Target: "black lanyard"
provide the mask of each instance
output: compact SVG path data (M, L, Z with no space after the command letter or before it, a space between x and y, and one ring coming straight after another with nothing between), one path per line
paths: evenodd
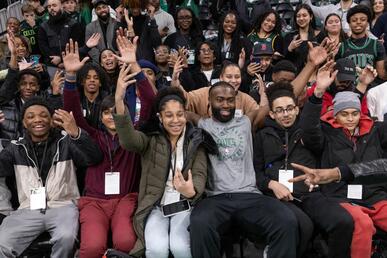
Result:
M36 163L36 167L37 165L36 169L38 170L38 173L41 179L42 175L42 172L43 164L45 160L47 149L47 142L46 140L43 153L42 160L40 164L40 167L39 165L39 161L36 154L35 149L35 147L33 143L32 150L34 156L34 160ZM42 181L42 182L44 186L43 179Z
M285 147L284 147L286 152L285 157L285 170L287 171L288 162L289 150L288 134L288 132L289 131L285 130Z
M113 159L115 155L116 149L118 148L114 148L113 151L111 150L110 145L108 138L104 132L104 135L106 142L107 147L109 155L110 165L110 172L113 172ZM114 140L113 143L114 145Z

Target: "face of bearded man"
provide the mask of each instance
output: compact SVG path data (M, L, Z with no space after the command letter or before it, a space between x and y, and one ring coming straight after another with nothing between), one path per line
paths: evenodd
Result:
M95 9L96 14L100 20L106 21L109 17L109 6L105 4L101 3L103 4L99 4Z
M62 12L62 5L60 0L49 0L47 4L47 9L51 20L57 20L60 16L61 18Z

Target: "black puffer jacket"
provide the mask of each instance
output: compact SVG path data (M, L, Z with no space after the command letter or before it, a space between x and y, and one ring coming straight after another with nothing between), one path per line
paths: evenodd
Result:
M286 157L287 155L287 170L294 170L294 177L302 174L303 173L295 169L289 164L293 162L298 164L302 164L308 167L317 167L318 161L313 152L304 145L303 137L304 133L302 129L302 119L296 122L291 128L285 129L281 127L274 120L267 118L265 122L265 127L261 130L257 132L254 143L254 166L256 174L258 187L266 194L273 195L272 191L268 187L269 182L272 180L278 181L280 169L285 169ZM293 191L293 195L297 197L309 193L309 188L302 182L294 183ZM308 143L308 145L312 145L314 143Z
M321 167L328 168L339 166L343 166L347 164L365 162L383 158L384 151L387 147L387 122L381 123L374 123L371 119L364 115L360 118L358 135L350 137L342 127L335 123L332 111L321 117L321 122L318 117L310 120L309 128L319 128L321 133L316 133L314 137L320 137L320 143L315 145L317 147L319 144L323 149L321 160ZM357 178L351 183L363 185L362 200L355 200L351 199L351 202L355 202L359 204L372 205L379 201L387 199L387 184L376 180L372 182L368 181L366 186L362 178ZM322 187L323 193L328 196L341 198L346 201L347 193L347 183L341 182L339 183L331 183ZM304 107L303 111L307 113L311 111L321 111L321 104L314 104L308 101Z

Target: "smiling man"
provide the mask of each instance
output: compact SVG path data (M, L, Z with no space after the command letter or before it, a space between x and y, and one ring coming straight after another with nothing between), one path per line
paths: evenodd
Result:
M57 258L71 256L78 233L78 210L76 204L79 194L75 172L77 167L86 167L101 161L102 155L97 146L88 135L78 128L72 115L64 110L57 110L53 116L53 111L48 103L40 97L33 97L26 102L22 110L23 125L27 133L25 137L13 142L0 153L0 177L15 177L17 188L17 196L20 205L16 211L9 216L5 218L0 228L0 257L18 257L30 244L35 238L45 231L50 233L53 245L51 256ZM62 127L66 133L60 132L52 127L53 124Z
M115 37L115 33L119 26L118 25L116 20L110 17L109 6L106 0L96 0L94 4L95 11L98 19L90 23L86 26L85 39L85 43L94 33L98 33L102 36L99 41L97 46L92 48L89 52L89 54L95 62L99 62L100 52L106 49L115 49L114 44L113 46L113 41Z
M371 20L371 11L366 5L358 5L348 10L347 19L351 32L351 37L344 41L341 45L337 56L342 58L346 57L352 59L356 66L362 68L362 69L369 65L376 68L379 78L385 79L385 72L384 65L385 51L383 45L378 40L369 38L367 30Z
M66 16L66 15L62 10L62 5L60 0L48 0L47 4L47 8L49 15L49 20L42 23L39 29L38 34L38 44L40 48L43 58L44 63L50 66L58 67L62 67L61 55L65 48L66 44L69 40L71 38L77 41L81 47L84 45L83 37L83 33L80 25ZM48 71L54 70L53 68Z
M211 134L217 144L219 151L219 155L209 155L210 164L206 191L208 198L200 200L192 212L190 229L191 239L191 248L193 257L212 258L221 258L221 247L220 240L221 232L230 231L228 226L231 221L235 222L243 232L266 238L269 246L268 256L278 258L285 257L289 258L296 257L296 250L298 234L296 217L280 201L261 194L256 185L256 178L253 163L253 148L251 131L253 116L236 116L236 91L230 84L222 81L215 84L209 89L209 99L213 117L199 120L198 126ZM263 112L264 108L261 108L257 113Z

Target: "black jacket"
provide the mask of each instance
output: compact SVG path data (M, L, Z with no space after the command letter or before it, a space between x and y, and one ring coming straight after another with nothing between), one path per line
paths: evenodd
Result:
M293 162L309 167L317 167L318 161L313 152L304 145L303 137L304 135L302 123L307 121L301 119L294 124L291 128L285 129L281 127L274 120L267 118L265 122L265 127L256 133L254 144L254 165L258 186L265 194L274 195L268 187L270 180L278 181L279 173L279 169L285 169L286 157L287 155L287 170L294 170L294 177L303 174L303 173L295 169L289 164ZM294 183L293 191L293 195L297 197L309 193L309 188L302 182Z
M313 147L322 149L321 163L321 167L326 168L341 166L348 164L372 161L383 158L384 150L387 150L387 122L379 123L373 123L368 117L364 116L360 119L359 129L359 135L351 138L348 137L342 127L338 127L333 121L333 117L331 117L332 110L322 117L320 122L319 117L311 117L310 122L308 125L309 129L314 128L314 136L317 143ZM387 184L374 180L370 185L369 178L366 186L363 178L355 178L352 184L363 184L362 200L350 200L360 204L371 205L387 198ZM322 190L325 195L332 197L337 197L346 200L347 194L347 183L342 182L338 183L331 183L323 186ZM321 104L311 103L311 97L304 107L304 113L314 112L313 113L321 112ZM317 128L321 132L316 132ZM312 100L317 98L312 97Z
M42 23L39 29L38 36L38 42L43 58L45 64L51 64L50 56L61 56L62 51L64 51L65 47L71 37L75 41L77 41L80 47L84 45L84 33L80 24L75 22L73 19L69 18L66 14L62 14L60 19L53 21L51 19Z

